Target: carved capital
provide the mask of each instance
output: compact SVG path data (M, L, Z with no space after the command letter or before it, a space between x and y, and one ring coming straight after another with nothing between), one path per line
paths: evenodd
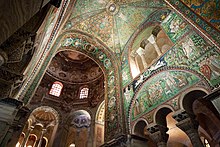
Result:
M168 128L164 126L159 125L155 125L147 129L150 133L150 135L149 135L152 140L160 147L166 146L167 141L169 137L170 136L166 133L168 130Z
M191 142L193 145L194 146L199 147L203 147L203 145L201 141L200 137L198 133L198 127L199 125L198 121L197 121L191 117L185 112L187 111L181 111L177 112L177 113L173 115L173 118L179 122L175 125L179 128L186 133L189 138L190 138Z

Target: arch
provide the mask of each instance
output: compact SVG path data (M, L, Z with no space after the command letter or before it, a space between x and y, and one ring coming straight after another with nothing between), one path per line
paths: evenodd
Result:
M144 137L145 135L145 133L144 135L145 131L147 124L146 125L145 121L139 120L141 121L138 121L134 127L134 134L138 136Z
M69 118L69 121L67 121L71 124L69 125L72 125L77 128L90 127L91 123L91 121L92 117L91 117L90 113L85 110L84 110L80 109L82 110L77 110L72 113Z
M119 133L123 133L121 132L124 131L124 127L122 126L122 122L123 120L119 118L122 114L121 103L122 103L120 99L121 95L119 87L120 83L119 82L119 63L118 59L114 57L112 51L105 46L102 42L86 33L81 32L76 30L69 30L64 32L58 37L57 42L54 46L53 49L58 48L59 51L66 50L71 50L78 51L85 54L92 59L99 65L102 70L104 74L105 81L105 107L106 107L110 108L106 112L110 114L105 116L105 118L111 120L105 125L106 129L105 131L107 135L109 133L107 132L115 131ZM114 123L116 127L111 127L113 123ZM114 136L106 136L111 138ZM108 140L107 137L106 140ZM119 110L121 111L116 111Z
M161 77L166 78L164 77L169 76L166 74L162 76L162 75L159 74L163 74L167 72L178 72L182 75L180 76L185 76L186 79L185 80L181 80L180 85L179 92L172 96L172 92L169 92L169 90L166 90L166 95L168 95L167 99L167 101L182 93L184 91L196 85L197 86L201 84L202 86L206 85L208 87L207 90L207 91L211 91L211 88L209 82L205 79L203 75L200 74L196 71L189 69L185 67L173 66L169 66L171 67L163 67L156 70L150 74L148 73L144 73L139 77L134 80L135 81L128 86L134 87L133 88L134 94L131 95L131 101L127 108L128 118L128 125L129 127L134 118L132 116L132 110L134 106L136 99L138 99L140 93L145 89L145 90L149 90L147 86L146 85L155 85L153 84L149 84L150 81L155 78L161 81ZM147 113L148 112L154 109L159 106L158 104L158 106L154 106L155 108L150 107L150 108L147 109ZM160 79L155 77L159 75L160 75ZM173 88L177 88L177 86L173 86ZM131 128L129 128L129 132L131 132ZM160 100L165 99L160 97ZM162 102L160 101L161 104L165 102L166 101ZM143 93L147 94L146 92ZM151 95L147 96L150 97L150 96ZM180 104L178 103L177 103L178 105ZM141 115L143 115L142 112Z
M27 147L31 146L30 147L36 146L35 145L37 140L37 136L34 134L30 134L30 135L26 144Z
M105 127L104 129L105 121L105 101L103 101L99 106L96 112L95 121L94 136L95 134L94 139L94 146L99 146L103 144L104 142L105 133L104 135Z
M207 94L206 92L202 90L198 90L194 89L194 90L189 91L185 94L184 95L182 101L182 107L186 112L190 114L194 114L193 109L193 104L196 99L197 101L197 99L202 97L206 95Z
M47 147L48 141L48 140L45 136L44 138L43 136L42 141L41 147Z
M181 109L184 109L183 105L183 101L186 95L191 92L194 91L201 91L202 93L206 93L206 94L210 93L211 90L210 89L206 89L203 87L194 87L189 89L188 89L183 92L185 93L182 93L179 99L179 105Z
M105 122L100 121L104 119L105 113L105 101L104 101L102 102L101 103L98 108L96 112L95 121L97 123L101 123L101 124Z
M157 121L156 120L156 116L158 113L158 111L160 111L164 109L169 109L170 111L170 112L166 114L169 114L171 112L175 112L174 108L169 105L163 104L164 105L159 105L161 106L157 107L153 114L153 122L156 123Z
M131 133L134 134L135 134L135 128L137 127L138 123L142 122L140 123L143 124L147 124L145 126L145 128L148 124L147 120L143 118L139 118L138 121L137 119L133 125ZM144 130L144 129L143 128L143 130Z
M143 27L146 27L140 32L137 35L133 43L129 49L129 58L128 56L130 68L130 73L132 74L132 78L134 78L141 73L147 68L151 66L154 62L173 46L173 44L160 25L161 24L156 23L152 23ZM139 41L142 40L141 42Z
M175 111L173 111L173 110L168 107L162 107L155 112L155 116L154 120L155 118L155 123L163 126L167 126L166 116L170 113Z
M32 111L31 115L32 114L38 111L42 111L43 109L43 111L52 113L54 115L56 122L55 120L55 124L56 124L60 123L61 119L60 121L60 116L58 112L53 108L49 106L41 106L36 108Z

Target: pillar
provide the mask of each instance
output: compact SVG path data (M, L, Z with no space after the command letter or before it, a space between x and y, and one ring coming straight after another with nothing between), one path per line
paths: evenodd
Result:
M147 40L153 45L158 55L158 56L162 55L162 53L157 44L155 40L155 39L154 35L151 35Z
M146 60L144 56L145 52L144 54L144 49L141 47L139 47L136 51L137 53L141 58L144 68L146 68L148 66Z
M168 131L168 128L164 126L156 124L156 125L150 127L149 126L147 130L150 132L150 135L149 135L152 140L156 143L158 147L166 147L167 145L167 143L169 136L166 132Z
M198 130L199 125L197 121L188 115L186 111L182 110L178 112L176 112L173 116L173 117L178 123L175 125L179 128L186 133L189 138L190 139L193 146L198 147L204 147L204 146L201 140L199 135Z
M41 147L42 141L44 134L46 131L46 129L44 127L41 132L41 137L40 135L39 141L37 147Z
M11 98L3 98L5 99L0 99L0 146L4 147L7 146L15 146L18 140L27 119L30 111L25 107L21 106L24 104L22 102Z
M28 140L31 132L33 131L34 127L35 126L31 126L30 128L29 126L27 133L26 131L25 137L21 145L21 147L25 147Z

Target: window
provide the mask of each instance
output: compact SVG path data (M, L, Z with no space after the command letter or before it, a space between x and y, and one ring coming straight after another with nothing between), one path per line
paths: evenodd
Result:
M63 89L63 84L61 82L55 81L57 82L54 82L50 90L49 94L55 96L59 97L61 93L62 87Z
M80 99L83 99L88 97L88 94L89 88L82 88L80 92Z

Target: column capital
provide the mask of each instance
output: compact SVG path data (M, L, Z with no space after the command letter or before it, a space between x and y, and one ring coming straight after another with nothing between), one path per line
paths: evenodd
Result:
M179 122L175 125L179 128L186 133L189 138L190 139L193 146L199 147L203 147L203 143L201 141L200 137L198 133L198 129L199 125L198 121L196 120L188 114L187 113L186 111L183 110L179 111L173 115L173 118Z
M139 56L143 56L145 53L144 52L145 50L141 47L139 47L136 51L136 52Z
M152 126L147 129L150 133L150 135L149 135L152 140L157 144L157 146L161 147L165 147L168 140L169 136L166 132L168 131L168 128L164 126L156 124Z
M155 38L153 34L151 34L147 40L152 44L155 44L156 43Z

